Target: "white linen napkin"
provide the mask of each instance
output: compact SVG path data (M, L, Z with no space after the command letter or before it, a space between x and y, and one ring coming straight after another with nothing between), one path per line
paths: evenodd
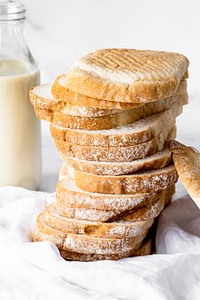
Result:
M32 299L68 299L72 300L93 299L128 299L152 299L156 300L183 299L200 300L200 212L188 195L177 200L164 210L159 219L156 240L157 254L149 256L123 259L118 261L76 262L69 262L61 258L57 249L54 245L48 242L32 243L32 235L37 215L44 210L47 204L54 200L55 195L39 192L34 192L14 187L0 188L0 299Z

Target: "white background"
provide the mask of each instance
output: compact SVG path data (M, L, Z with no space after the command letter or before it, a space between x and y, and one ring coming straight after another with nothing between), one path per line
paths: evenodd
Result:
M190 98L190 104L184 108L184 113L179 118L177 122L178 130L178 135L177 139L187 144L193 145L200 149L200 115L199 111L200 105L200 8L198 0L169 0L167 1L157 0L47 0L22 0L27 9L27 19L26 34L28 43L31 50L40 67L42 76L42 83L51 82L60 74L66 73L76 58L94 50L101 48L114 47L124 47L140 49L153 49L179 52L187 56L190 61L190 77L188 87ZM48 124L42 121L43 151L43 163L44 175L42 185L43 190L54 191L56 186L58 172L61 161L55 149L48 130Z

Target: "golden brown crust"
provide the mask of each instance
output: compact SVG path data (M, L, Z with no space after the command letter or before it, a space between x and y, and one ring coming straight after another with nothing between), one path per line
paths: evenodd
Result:
M115 147L123 147L137 145L148 141L155 137L159 152L163 149L165 141L166 141L170 132L174 126L176 117L178 115L182 112L182 106L178 105L174 105L172 108L137 121L125 126L120 126L113 129L105 130L74 130L56 126L51 123L51 131L52 137L56 140L61 140L70 144L82 145L86 146Z
M90 173L97 175L108 175L113 176L129 174L141 171L153 170L162 168L168 165L171 161L171 153L169 149L165 149L162 151L154 154L150 156L127 163L126 162L120 163L93 161L82 160L71 157L67 157L63 155L62 158L65 163L60 170L60 176L65 177L67 172L66 165L68 165L74 168L83 172Z
M56 99L52 96L54 95L49 95L49 93L43 95L38 94L38 89L40 89L44 90L49 89L49 85L47 84L43 84L43 85L32 87L29 92L29 98L34 108L38 108L42 110L59 110L64 108L66 104L62 101L60 99Z
M78 248L79 253L92 254L92 253L103 254L114 254L121 253L132 250L136 247L138 243L142 242L146 235L147 231L142 234L135 237L129 238L113 239L115 238L101 238L83 235L74 234L63 232L52 227L47 224L44 214L40 214L37 219L34 234L34 241L45 240L53 242L56 246L60 249L71 251L77 251Z
M176 141L171 141L170 144L170 148L172 152L172 155L174 163L181 180L185 186L188 192L198 207L200 208L200 153L194 148L186 146Z
M66 75L61 75L57 77L52 86L52 93L57 100L66 102L75 105L89 107L100 109L119 109L124 110L133 108L143 105L141 104L125 103L118 101L120 102L106 101L101 99L90 97L77 93L73 92L73 91L68 89L67 87L60 83L65 76Z
M89 97L78 93L76 93L70 90L65 86L63 85L65 75L62 75L57 77L57 78L53 84L52 89L52 93L57 100L75 105L89 107L99 109L116 109L125 110L135 108L137 108L145 104L143 103L132 103L120 102L106 101L102 100L102 99ZM187 84L186 80L182 80L184 81L181 81L177 89L173 95L179 95L185 93L187 88ZM155 99L153 102L157 101L159 99Z
M139 103L149 102L168 97L174 93L187 70L189 63L187 58L182 55L175 53L144 50L124 49L103 49L87 55L79 60L68 74L66 75L65 82L67 88L73 91L84 95L109 101Z
M157 148L157 144L155 139L153 139L144 143L141 143L137 145L132 146L120 147L110 147L90 146L71 144L64 142L61 140L54 139L54 142L58 151L62 156L64 155L70 157L74 157L80 159L84 159L94 161L102 161L107 162L105 161L116 162L127 162L131 161L151 155L156 152Z
M160 190L165 189L169 186L175 184L178 179L178 175L173 165L160 169L151 171L136 173L131 175L111 176L103 176L95 175L88 173L81 172L77 170L74 170L74 174L75 182L77 187L84 190L88 192L110 194L130 194L147 192Z
M112 222L123 221L127 220L130 222L134 222L145 221L150 220L157 217L160 213L164 207L165 203L165 198L166 190L161 192L159 197L155 199L150 199L148 203L147 203L142 206L136 207L132 209L124 208L124 211L116 210L108 211L104 210L92 209L76 208L72 208L61 206L56 202L56 208L58 213L64 217L69 218L67 219L86 220L96 222Z
M117 254L111 255L113 254L108 255L88 254L83 254L75 252L66 251L61 249L59 250L62 257L67 260L79 261L83 261L85 262L89 261L104 260L118 260L126 257L133 256L142 256L151 254L151 252L152 242L150 238L146 239L145 239L142 244L140 244L133 250L126 252L122 254Z
M100 131L73 130L55 126L51 123L50 129L52 137L56 140L59 140L67 143L85 146L116 147L121 147L132 146L137 145L141 143L147 142L152 139L153 134L152 133L151 128L147 127L142 127L137 131L131 129L124 131L120 134L115 131L111 131L106 134Z
M142 221L147 220L151 218L152 216L156 218L161 212L164 208L166 206L171 202L172 197L175 192L175 187L176 186L172 185L167 188L167 189L162 191L161 196L159 201L155 201L155 200L151 203L147 204L139 209L135 208L132 212L124 216L123 219L127 221L135 221L133 220Z
M145 233L148 228L153 224L154 218L149 218L149 220L134 222L113 222L109 223L99 222L94 222L87 220L78 220L76 219L63 217L62 215L59 215L56 209L55 204L51 204L47 209L45 215L45 220L49 226L53 227L57 230L60 230L68 234L79 234L89 236L104 238L125 238L123 237L130 238Z
M79 189L75 186L74 180L71 180L68 176L68 178L62 180L58 182L56 190L56 206L59 207L77 208L94 209L110 211L116 210L115 211L123 212L125 210L131 210L137 207L138 208L152 201L152 199L156 200L160 198L161 191L145 193L140 193L133 195L119 195L111 194L89 193L83 190Z
M179 103L177 104L183 105L187 104L188 100L188 94L182 94L184 95L179 95L160 100L153 103L148 103L138 108L122 111L112 114L108 114L103 116L97 117L87 117L77 116L71 115L66 113L61 110L59 111L47 109L42 109L34 106L35 113L38 118L51 122L57 126L60 126L64 128L80 129L87 130L102 130L116 128L114 127L130 124L141 119L146 118L154 114L170 108L171 108L174 103Z
M52 110L43 109L39 109L36 107L34 107L35 114L37 117L38 118L42 120L44 120L48 122L52 122L54 118L54 111Z

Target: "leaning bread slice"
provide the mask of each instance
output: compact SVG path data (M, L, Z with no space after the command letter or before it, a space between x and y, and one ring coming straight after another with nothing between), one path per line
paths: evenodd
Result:
M152 241L151 238L145 238L143 242L138 244L133 250L119 254L106 254L102 255L98 254L84 254L76 252L72 252L60 249L61 250L59 250L62 257L67 260L80 261L89 262L87 261L106 260L116 260L131 256L142 256L151 254Z
M87 192L76 187L74 180L73 180L68 177L67 178L60 180L57 185L56 192L56 206L62 208L66 207L71 208L98 209L96 210L116 211L123 212L126 210L131 210L140 207L160 198L162 193L161 191L154 192L152 191L148 193L140 193L133 195L121 195L109 194L93 193Z
M129 162L107 162L93 161L83 160L72 157L67 157L63 155L62 157L65 163L60 170L60 176L65 175L68 171L65 164L66 164L74 168L83 172L91 173L97 175L106 175L113 176L129 174L134 172L150 170L162 168L170 164L171 160L171 152L167 147L163 151L157 152L150 156L144 158Z
M65 75L60 75L55 81L52 86L51 90L54 97L62 102L65 102L69 104L81 107L99 109L109 110L112 109L126 110L129 109L136 108L143 105L145 103L131 103L121 102L107 101L97 98L88 97L84 95L76 93L68 89L65 85ZM187 74L180 83L177 89L172 95L174 95L174 96L186 93L187 85L185 78L187 78ZM157 101L156 98L153 102Z
M65 156L78 158L79 159L84 159L94 161L102 161L119 162L132 161L136 159L142 158L152 154L156 152L158 146L155 139L153 139L144 143L141 143L137 145L132 146L120 147L111 147L89 146L79 145L66 143L61 140L53 139L57 149L61 156L65 155ZM162 142L162 147L164 146Z
M194 148L186 146L176 141L171 141L170 144L170 148L172 152L172 155L174 163L181 180L185 186L189 194L199 208L200 208L200 152Z
M47 224L56 229L64 232L68 234L79 234L89 236L105 238L131 238L139 235L145 233L148 228L153 224L154 218L139 222L128 222L124 221L108 223L98 222L94 222L86 220L78 220L71 218L67 218L59 215L56 209L55 204L51 204L47 209L45 215L45 220Z
M107 222L122 221L127 219L125 218L130 218L127 220L134 222L143 221L155 218L158 216L164 207L165 203L165 196L166 192L164 189L160 195L159 199L153 199L141 207L137 207L130 210L126 209L126 207L124 211L116 210L110 211L94 209L74 208L70 208L58 205L56 201L56 209L59 214L64 217L71 219L81 220L85 220L97 222Z
M42 84L42 85L31 88L29 93L29 97L32 104L35 109L40 110L44 110L61 111L66 114L74 116L87 117L99 117L107 115L116 113L121 111L121 109L102 109L90 107L82 106L85 104L76 105L70 104L67 99L63 99L55 98L51 92L52 88L52 84ZM182 81L177 91L174 95L175 96L186 94L187 86L186 81ZM64 76L60 76L60 81L64 80ZM129 109L132 107L128 107L125 109Z
M52 88L51 84L42 84L42 85L31 88L29 93L29 97L33 107L39 110L45 110L62 111L62 113L67 114L73 116L85 117L89 117L94 118L122 112L124 110L129 110L135 108L137 114L137 109L139 109L140 105L136 108L134 104L128 104L127 108L115 109L102 109L85 106L83 107L84 103L80 103L80 105L73 105L68 102L68 98L63 100L56 99L51 92ZM187 84L186 80L180 81L180 83L175 93L170 97L160 100L154 102L154 105L149 103L141 106L148 106L150 111L151 109L155 110L157 105L159 110L163 110L168 108L171 107L171 103L179 96L187 95ZM64 80L64 76L60 76L60 81ZM102 100L97 99L98 102ZM163 109L162 108L163 105Z
M177 53L145 50L125 49L102 49L86 55L78 60L70 71L66 74L65 85L68 89L84 95L109 101L135 103L145 103L171 96L176 90L182 78L187 71L189 63L186 57Z
M105 130L114 128L132 123L143 118L145 118L161 111L171 108L173 104L183 105L188 103L188 94L183 95L175 96L162 100L160 100L154 103L148 103L138 108L131 109L112 114L99 117L90 117L74 116L70 114L66 114L63 110L58 111L52 110L43 110L36 107L34 109L36 114L38 118L51 122L57 126L60 126L64 128L80 129L87 130Z
M135 237L129 238L116 239L108 238L100 238L82 235L73 234L69 234L55 229L47 224L45 220L45 215L41 214L37 219L36 226L34 233L34 241L43 240L47 240L54 243L60 249L82 253L89 254L89 253L104 254L112 254L121 253L125 252L130 251L136 247L138 243L141 243L144 239L147 233L147 231L144 233Z
M182 111L182 104L181 106L177 104L171 108L162 112L153 115L141 120L136 121L131 124L123 126L119 126L113 129L107 130L75 130L51 125L51 134L54 139L58 140L62 140L70 144L71 143L78 145L102 146L117 147L122 147L135 145L146 142L155 137L159 141L165 141L168 135L175 123L175 119ZM159 150L163 150L163 144L157 149Z
M178 179L178 175L173 164L164 168L150 171L136 173L128 175L114 176L106 176L96 175L89 173L82 172L74 169L73 168L74 174L72 174L72 170L70 170L70 174L74 176L75 183L77 187L86 191L95 193L112 194L129 194L142 193L160 190L165 189L169 186L175 184Z

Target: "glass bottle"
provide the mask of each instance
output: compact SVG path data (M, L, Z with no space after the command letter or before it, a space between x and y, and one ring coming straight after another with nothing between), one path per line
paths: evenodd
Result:
M24 37L25 9L22 4L11 2L0 2L0 186L8 186L6 185L18 186L30 189L38 189L41 181L41 137L40 122L36 117L29 99L29 89L33 86L39 85L40 75L39 70L29 50Z

